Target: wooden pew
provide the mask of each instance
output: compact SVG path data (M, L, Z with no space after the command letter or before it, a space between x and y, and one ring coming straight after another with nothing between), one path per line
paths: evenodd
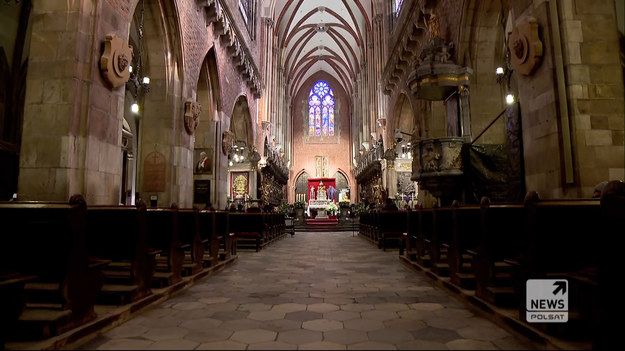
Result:
M229 226L229 231L236 237L237 249L254 249L257 253L266 244L270 237L269 231L271 230L271 215L263 213L244 213L232 212L228 214Z
M397 247L400 243L399 240L406 231L407 219L406 220L407 212L405 211L383 211L378 212L377 219L378 221L377 230L378 235L377 240L377 246L385 251L389 244L389 243L394 242Z
M429 246L429 254L431 262L430 267L431 271L436 275L445 277L449 276L449 264L447 260L447 252L451 241L453 228L453 207L444 207L442 208L436 208L433 212L433 224Z
M229 228L230 224L229 215L232 212L220 211L216 211L215 214L215 231L220 243L219 258L220 261L225 261L229 260L232 256L236 255L237 244L237 240L236 236L232 235Z
M105 271L105 283L98 297L98 303L105 304L121 305L137 301L151 294L151 282L156 264L155 259L158 251L148 249L147 240L146 205L140 200L136 206L90 206L87 212L88 249L94 256L112 261Z
M525 223L525 209L523 205L518 203L510 204L490 204L490 200L486 199L481 202L481 219L479 243L474 254L473 265L476 278L476 296L494 305L508 307L517 307L519 302L518 298L515 294L514 283L514 274L518 267L520 258L524 251Z
M199 212L199 231L205 250L203 258L203 267L213 267L217 265L219 261L219 250L220 242L217 233L216 224L215 211L203 210Z
M89 254L86 243L86 203L81 195L74 195L68 203L36 202L12 202L0 203L0 221L4 224L0 240L0 316L1 327L0 334L0 341L9 339L34 339L51 337L62 333L95 318L94 307L97 295L103 283L102 267L110 262L94 259Z
M399 254L404 256L407 260L411 262L416 262L417 258L416 243L419 227L419 211L407 211L406 220L406 231L403 235L401 244L403 249L403 253L401 249Z
M178 209L160 208L149 208L146 213L147 219L147 235L148 245L152 250L157 250L161 253L157 257L156 270L152 279L153 284L157 287L169 286L178 282L181 280L184 257L184 252L189 246L181 243L179 235L179 224Z
M205 249L203 240L200 234L199 219L199 210L193 209L178 209L179 236L181 244L189 249L185 249L185 257L183 265L183 272L185 276L193 275L202 270Z
M481 210L479 206L459 206L453 208L452 235L451 241L447 253L447 258L449 265L450 281L455 285L464 289L475 289L475 274L473 270L472 263L479 241L480 236L481 216Z
M417 236L415 242L415 247L417 263L424 268L428 268L431 266L430 251L430 244L433 233L434 223L434 215L435 209L432 208L422 209L417 210L419 215Z

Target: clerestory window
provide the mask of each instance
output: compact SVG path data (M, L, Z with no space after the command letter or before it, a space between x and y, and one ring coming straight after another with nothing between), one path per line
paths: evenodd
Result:
M309 94L309 104L308 125L309 127L308 136L334 136L335 132L335 103L333 90L330 87L326 81L317 81L314 85Z

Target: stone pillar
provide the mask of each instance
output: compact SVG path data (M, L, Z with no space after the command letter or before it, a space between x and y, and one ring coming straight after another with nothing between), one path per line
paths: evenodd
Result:
M121 138L124 88L109 89L104 83L97 68L102 43L108 30L123 38L127 37L131 14L121 15L106 2L99 2L97 11L93 9L93 2L78 1L50 0L34 2L32 17L32 29L25 100L18 192L20 200L67 201L72 194L81 193L85 195L88 204L117 204L120 200L122 161ZM115 24L101 22L107 19L115 20ZM98 27L92 24L99 21ZM52 18L54 25L48 23Z

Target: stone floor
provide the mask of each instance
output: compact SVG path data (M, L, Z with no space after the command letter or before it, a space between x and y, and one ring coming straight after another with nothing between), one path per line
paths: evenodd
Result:
M300 233L277 242L259 252L239 252L238 263L217 274L198 281L195 285L166 301L139 313L127 322L97 336L78 348L103 350L124 349L273 350L339 350L508 349L536 349L535 345L514 336L487 320L473 313L460 302L440 288L431 284L428 278L405 267L400 263L396 251L383 252L350 232Z

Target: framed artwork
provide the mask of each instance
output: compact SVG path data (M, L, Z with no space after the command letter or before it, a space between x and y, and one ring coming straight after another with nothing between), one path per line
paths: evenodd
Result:
M202 148L194 150L194 174L206 174L211 175L213 172L213 163L214 157L212 148Z

